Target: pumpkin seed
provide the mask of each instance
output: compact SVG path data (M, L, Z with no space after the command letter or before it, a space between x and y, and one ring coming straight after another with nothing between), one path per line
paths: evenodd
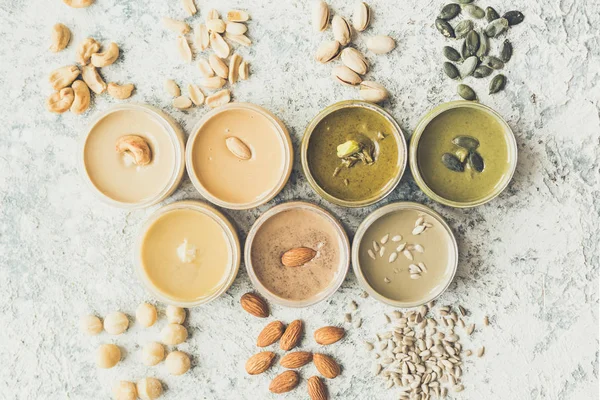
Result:
M503 44L500 51L500 59L505 63L506 63L511 59L513 51L512 45L508 39L506 39L503 43Z
M468 4L473 2L473 0L458 0L458 3L461 4Z
M464 43L465 49L463 56L465 59L471 56L474 56L478 50L480 45L480 39L479 34L473 30L468 33Z
M488 23L500 18L500 16L495 9L491 7L487 7L485 13L486 11L486 19Z
M504 89L506 82L506 78L503 74L498 74L490 81L489 90L489 94L494 94Z
M467 85L463 84L459 84L457 88L457 91L458 95L462 97L463 99L472 101L477 100L477 96L473 89Z
M488 54L490 45L488 36L487 36L483 30L479 35L480 43L479 48L476 53L476 54L480 59Z
M456 79L460 77L459 71L458 70L456 66L450 62L444 62L443 67L445 74L451 79Z
M482 172L484 168L484 163L483 159L479 153L475 151L470 153L468 159L468 163L471 168L477 172Z
M497 37L508 29L509 23L506 18L499 18L489 23L485 28L485 32L488 37Z
M513 26L521 23L524 19L524 15L519 11L513 10L514 11L509 11L504 14L503 17L504 18L508 21L509 26Z
M481 8L473 4L468 4L463 7L463 8L467 14L469 14L472 18L479 19L484 18L485 14L485 11Z
M457 25L455 29L455 34L457 38L462 38L466 37L469 32L473 29L474 25L472 21L470 20L464 20L457 24Z
M448 46L444 46L443 51L443 55L449 60L455 62L457 62L461 60L461 56L459 52L455 49L452 47Z
M442 162L449 170L457 172L462 172L464 171L464 167L463 165L455 155L450 153L444 153L442 157Z
M443 7L438 16L438 18L448 21L454 18L461 12L461 8L459 4L453 3L449 3Z
M473 73L474 78L484 78L490 76L493 71L493 69L485 65L481 65L477 67Z
M460 68L460 74L461 78L464 78L471 75L477 67L479 62L479 59L475 56L470 56L464 61Z
M498 58L494 56L487 56L484 58L484 62L489 66L494 69L501 69L505 66L504 65L503 61Z
M435 25L439 32L444 36L448 38L456 38L454 30L450 24L446 21L442 19L438 18L435 21Z
M462 147L470 151L476 150L479 146L479 141L475 138L471 136L463 135L462 135L455 137L452 141L452 143L460 147Z

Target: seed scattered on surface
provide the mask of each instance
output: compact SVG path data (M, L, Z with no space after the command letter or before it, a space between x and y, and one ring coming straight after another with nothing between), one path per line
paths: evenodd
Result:
M353 326L355 328L360 328L362 324L362 320L363 319L359 318L354 321Z
M486 35L484 31L481 31L479 35L480 42L479 47L478 51L477 49L475 56L476 54L480 59L488 54L490 45L488 36Z
M500 59L505 63L506 63L511 59L513 51L512 45L508 39L506 39L503 43L503 44L500 51Z
M524 19L524 15L519 11L513 10L514 11L509 11L504 14L502 17L508 21L509 26L513 26L521 23Z
M492 56L488 56L484 58L483 62L484 61L487 65L496 70L504 68L504 62L500 59L498 57Z
M382 314L384 315L384 318L386 323L390 323L391 321L390 317L386 314Z
M423 262L419 262L418 265L422 272L428 272L428 270L426 266Z
M414 258L412 254L409 250L404 250L403 253L404 256L408 259L412 261Z
M373 241L373 249L377 252L379 251L380 247L379 243L375 241Z
M478 357L482 357L484 355L485 351L485 347L483 345L482 347L478 349L477 354Z
M369 296L367 292L365 291L363 291L360 295L361 298L367 298Z
M473 4L469 4L465 6L464 5L463 10L473 18L478 19L484 18L485 16L485 11L481 8Z
M500 16L495 9L491 7L487 7L486 10L486 19L488 23L500 18Z
M479 65L475 70L472 75L476 78L483 78L487 77L491 75L493 71L493 69L485 65Z
M465 352L466 356L470 356L474 353L470 350L466 350Z
M349 180L348 179L344 179L343 182L345 186L348 186L349 184Z
M506 84L506 78L503 74L499 74L495 76L494 76L490 82L489 89L489 94L493 94L497 93L502 90L503 90Z
M443 69L445 74L451 79L456 79L460 78L460 75L458 69L455 65L450 62L444 62L443 65Z
M382 245L383 244L386 244L389 238L389 234L387 234L383 236L380 241Z
M402 236L400 235L396 235L392 237L392 241L395 242L400 242L398 241L402 240Z
M435 20L435 25L439 32L444 36L448 38L452 38L456 37L455 32L451 25L446 21L442 19L439 18Z
M461 384L457 385L456 384L453 388L454 391L457 392L462 392L464 390L464 386Z
M474 25L472 21L467 19L460 21L456 26L455 31L455 33L456 37L460 39L461 38L465 38L468 33L473 29Z
M416 226L412 231L412 235L418 235L424 232L426 228L426 226L424 225L418 225L420 226Z
M415 251L420 252L418 253L423 253L424 251L424 250L423 246L419 244L415 244L413 247Z
M489 23L485 28L485 32L488 37L497 37L503 33L508 29L509 25L507 18L499 18Z
M417 273L413 274L410 274L410 278L414 280L422 278L421 277L421 275Z
M352 300L349 304L350 309L353 310L357 310L358 306L356 302Z
M464 61L460 68L460 74L461 78L464 78L470 76L474 71L477 67L479 63L479 61L478 57L474 56L470 56Z
M443 50L443 55L450 61L457 62L461 60L461 56L459 52L457 50L450 46L444 46L442 52Z
M373 259L375 260L376 258L374 253L370 248L368 251L368 255Z
M446 21L450 20L454 18L461 12L461 6L455 3L449 3L444 6L440 12L438 16L439 19L446 20Z
M383 246L382 245L379 251L379 256L382 257L384 256L385 251L385 247Z
M466 316L467 314L467 310L461 305L458 306L460 312L462 316Z
M467 85L463 84L459 84L457 88L457 92L459 96L466 100L473 101L477 100L477 97L473 89Z
M374 345L370 342L366 341L367 342L364 342L365 349L368 351L372 351L374 349Z
M346 313L345 316L345 322L350 323L352 320L352 315L350 313Z
M486 316L484 317L484 321L483 321L485 326L489 326L489 318L490 317Z
M406 243L401 243L396 249L397 252L399 252L403 251L406 247Z
M476 31L472 30L467 35L464 42L464 49L463 56L465 59L471 56L474 56L478 50L480 45L480 36Z
M389 263L390 263L394 262L397 258L398 254L395 252L394 252L390 254L389 259Z
M470 335L474 332L475 326L475 324L470 324L467 329L466 331L468 335Z

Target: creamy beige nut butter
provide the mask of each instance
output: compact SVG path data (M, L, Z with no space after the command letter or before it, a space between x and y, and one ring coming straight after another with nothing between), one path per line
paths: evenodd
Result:
M304 306L313 304L327 297L337 289L345 277L349 262L349 243L341 225L325 210L306 202L291 202L279 205L266 212L256 221L249 234L246 243L246 267L255 286L270 300L289 306Z
M171 204L157 211L145 224L138 240L136 259L139 273L148 289L161 299L171 304L188 306L204 303L218 296L229 287L236 275L239 265L239 243L233 227L218 210L199 202L185 201Z
M158 202L165 198L177 187L184 170L183 154L184 150L183 135L177 126L165 115L159 111L147 106L137 105L124 105L114 107L103 113L94 120L83 142L82 161L84 174L96 194L113 205L129 208L147 206Z
M242 103L234 103L219 108L207 114L194 128L188 142L186 154L186 166L194 186L208 199L219 206L235 209L245 209L258 206L270 200L283 188L291 172L293 152L288 132L282 123L269 112L255 105Z

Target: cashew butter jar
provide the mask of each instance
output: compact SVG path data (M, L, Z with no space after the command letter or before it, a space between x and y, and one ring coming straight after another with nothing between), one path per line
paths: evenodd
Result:
M134 259L138 276L147 290L159 300L165 303L181 307L191 307L204 304L218 297L230 287L238 272L241 254L239 240L234 228L225 216L216 209L202 202L194 201L179 201L163 207L152 214L142 227L136 241Z
M187 142L186 155L186 167L192 183L201 194L212 203L225 208L241 210L257 207L271 200L283 189L290 175L293 162L293 153L292 144L286 127L276 116L261 107L247 103L231 103L207 113L194 127Z
M168 116L154 107L138 104L116 105L96 116L82 139L80 155L80 169L89 187L99 198L113 206L129 209L141 208L153 205L167 198L179 186L184 170L184 136L178 125Z

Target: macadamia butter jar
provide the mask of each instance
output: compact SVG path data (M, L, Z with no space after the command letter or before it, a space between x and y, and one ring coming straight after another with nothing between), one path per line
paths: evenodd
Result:
M87 185L98 198L113 206L129 209L141 208L153 205L167 198L179 186L184 170L184 135L176 123L168 116L154 107L138 104L127 104L114 106L96 116L85 134L81 143L80 158L80 169Z

